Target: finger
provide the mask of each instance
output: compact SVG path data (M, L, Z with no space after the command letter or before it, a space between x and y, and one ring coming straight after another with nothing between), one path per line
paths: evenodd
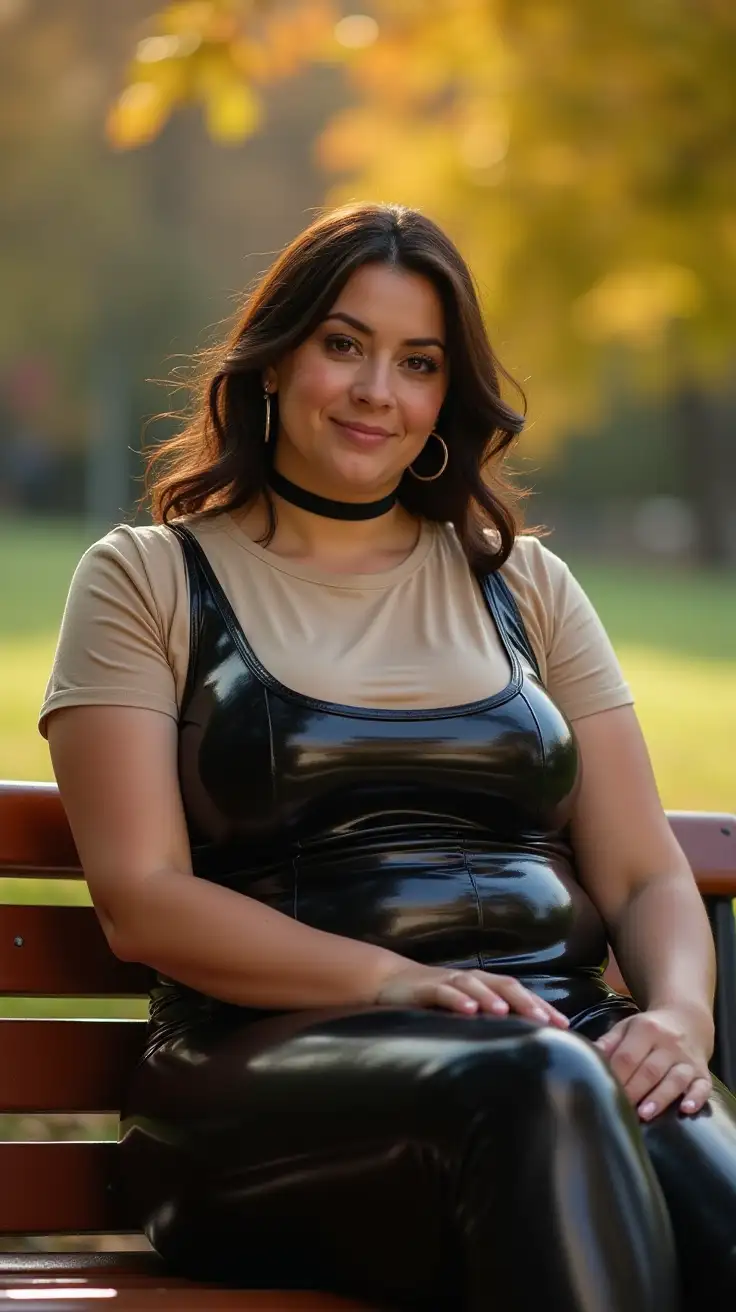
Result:
M489 980L484 978L482 974L472 971L464 971L450 977L450 982L453 987L465 993L476 1001L481 1010L498 1015L507 1015L509 1011L509 1004L491 985Z
M555 1010L545 1003L536 995L512 978L495 977L493 988L507 1003L514 1012L544 1024L549 1023L551 1014Z
M568 1029L570 1025L569 1019L550 1004L543 999L537 998L538 1004L547 1012L547 1022L561 1029Z
M680 1106L680 1110L687 1115L693 1115L702 1109L708 1101L713 1089L712 1078L708 1076L700 1076L695 1079L686 1091Z
M632 1019L621 1042L610 1057L610 1067L616 1077L625 1088L634 1074L657 1046L656 1037L652 1030L640 1024L636 1025L633 1021L640 1021L639 1016Z
M420 1006L434 1006L449 1010L461 1012L468 1014L475 1014L478 1010L478 1001L467 993L447 982L429 986L420 995Z
M617 1022L611 1029L594 1041L595 1045L606 1057L610 1059L625 1037L629 1026L634 1017L629 1017L624 1020Z
M670 1067L664 1079L652 1089L644 1101L639 1104L637 1108L640 1118L645 1121L651 1120L667 1108L689 1088L693 1081L693 1066L689 1063L678 1063Z
M693 1078L695 1072L691 1063L678 1062L677 1055L663 1047L655 1047L647 1056L624 1084L624 1090L628 1099L633 1105L638 1106L646 1099L655 1096L655 1091L673 1071L687 1065L689 1072L689 1080Z

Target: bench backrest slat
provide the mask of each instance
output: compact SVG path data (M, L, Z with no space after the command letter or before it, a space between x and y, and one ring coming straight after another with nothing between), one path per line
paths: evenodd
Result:
M117 1183L117 1146L115 1142L89 1142L0 1143L0 1234L26 1234L81 1233L92 1231L119 1233L138 1229Z
M143 966L118 960L110 950L94 909L88 906L0 905L0 995L49 996L134 996L147 992L151 973Z
M36 873L56 877L80 874L80 862L59 796L57 787L53 784L0 781L0 873Z
M669 811L668 816L670 824L688 859L702 894L736 897L736 815L707 812Z
M125 1084L143 1049L147 1027L145 1021L125 1020L88 1020L0 1019L0 1109L9 1113L60 1112L65 1113L119 1111Z

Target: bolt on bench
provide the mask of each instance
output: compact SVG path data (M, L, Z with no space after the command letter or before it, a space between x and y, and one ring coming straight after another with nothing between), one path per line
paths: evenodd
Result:
M244 1312L379 1312L363 1304L317 1292L251 1291L201 1285L170 1276L154 1253L33 1253L0 1253L0 1310L21 1305L36 1312L81 1312L94 1299L109 1299L117 1312L240 1309ZM0 1114L119 1112L124 1084L143 1047L145 1021L79 1019L0 1019ZM116 1179L115 1142L6 1142L0 1142L0 1234L7 1236L137 1232ZM91 906L0 905L0 996L53 997L134 997L148 993L148 969L119 961L112 955ZM728 1086L736 1090L736 931L732 902L736 894L736 816L711 813L670 812L669 820L692 865L708 911L717 949L716 1040L713 1069ZM55 784L0 782L0 876L39 879L82 879L78 858Z

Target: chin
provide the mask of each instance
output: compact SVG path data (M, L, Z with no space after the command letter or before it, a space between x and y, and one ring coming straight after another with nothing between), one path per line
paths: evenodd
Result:
M351 490L358 492L373 491L379 492L394 487L402 475L393 469L387 469L385 463L377 460L374 454L358 454L336 460L330 471L324 470L331 482L344 487L346 494Z

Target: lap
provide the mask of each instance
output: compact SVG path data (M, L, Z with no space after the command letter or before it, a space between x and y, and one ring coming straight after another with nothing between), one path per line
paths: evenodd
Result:
M590 1041L624 1015L618 999L580 1021L577 1036L517 1018L467 1017L420 1009L346 1008L280 1014L238 1024L235 1012L164 1043L143 1062L130 1089L122 1128L124 1169L154 1245L183 1264L192 1235L210 1235L206 1247L221 1263L223 1238L245 1230L265 1253L274 1235L290 1234L294 1255L305 1236L314 1255L329 1229L334 1251L349 1253L356 1242L354 1214L370 1215L370 1230L389 1260L393 1235L404 1226L405 1246L417 1256L446 1236L447 1162L461 1160L480 1112L486 1116L502 1160L523 1150L525 1136L539 1129L539 1112L577 1107L569 1132L587 1138L580 1096L583 1079L598 1110L588 1120L607 1143L633 1135L639 1153L644 1145L663 1188L687 1268L707 1261L714 1271L736 1232L736 1101L718 1084L710 1106L694 1118L684 1118L674 1108L642 1128ZM576 1100L545 1096L545 1083L558 1057L558 1074L576 1080Z
M310 1111L317 1112L327 1096L332 1107L354 1100L378 1115L384 1098L390 1095L393 1114L417 1115L417 1091L426 1081L460 1062L493 1055L495 1066L501 1066L520 1043L539 1041L544 1028L520 1018L469 1017L416 1008L363 1007L319 1009L271 1015L240 1022L233 1011L164 1042L140 1064L128 1091L123 1115L134 1115L143 1103L148 1115L165 1114L172 1108L180 1121L190 1113L199 1120L209 1107L221 1123L236 1115L262 1124L282 1115L290 1121Z

